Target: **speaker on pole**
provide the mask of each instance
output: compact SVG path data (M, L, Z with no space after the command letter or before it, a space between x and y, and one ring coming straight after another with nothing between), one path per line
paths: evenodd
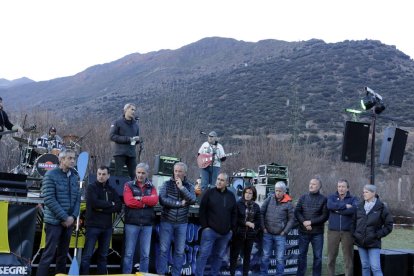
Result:
M363 123L359 122L347 121L345 127L343 138L343 142L341 159L342 161L360 163L365 163L368 144L370 125L369 123Z
M381 164L399 167L401 167L408 136L408 132L398 128L394 127L388 127L384 130L384 134L380 154L379 163Z

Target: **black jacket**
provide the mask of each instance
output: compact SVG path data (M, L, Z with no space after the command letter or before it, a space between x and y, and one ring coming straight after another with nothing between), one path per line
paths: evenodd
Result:
M3 110L1 108L0 113L0 132L2 132L6 130L6 129L11 130L13 126L13 125L9 120L7 113ZM0 136L0 140L2 138L1 134Z
M246 205L246 201L242 198L237 202L237 228L235 234L238 238L243 239L255 239L259 232L260 232L262 221L260 212L260 208L258 204L252 201ZM248 221L254 223L255 227L254 229L250 228L245 225Z
M353 231L354 241L357 246L365 248L381 248L381 238L385 236L392 232L393 226L393 219L387 208L384 203L377 198L375 205L373 207L367 215L364 208L365 201L364 201L357 205L356 212L353 219Z
M237 220L236 200L233 193L226 189L222 192L216 188L213 188L206 190L200 202L199 215L200 224L202 228L211 228L218 233L223 235L228 233L230 231L235 229Z
M137 121L135 119L127 120L123 117L112 123L110 130L110 140L114 142L113 145L113 156L125 156L134 157L136 156L135 145L130 145L130 138L135 136L139 136L139 129Z
M309 193L301 196L296 206L295 211L295 216L299 223L299 231L303 233L314 234L320 234L324 233L324 223L328 220L329 214L327 207L327 198L318 192L316 193ZM311 223L312 230L308 231L303 225L303 222L308 220L312 221Z
M112 228L112 214L115 212L120 212L122 207L122 203L116 191L109 185L108 180L104 185L97 181L87 186L86 203L86 218L85 223L86 227L107 228Z
M188 219L189 206L195 203L196 199L195 192L193 185L185 179L183 182L183 186L182 190L178 189L174 179L170 179L164 183L159 192L159 202L162 207L161 220L172 223L187 223ZM185 207L181 205L182 200L186 201Z

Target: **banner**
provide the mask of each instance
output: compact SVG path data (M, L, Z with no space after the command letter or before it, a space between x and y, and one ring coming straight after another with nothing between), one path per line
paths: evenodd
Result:
M79 228L78 239L77 248L84 248L85 240L86 229L85 228L84 223L86 208L86 202L82 202L80 206L80 224ZM76 219L74 224L70 242L69 248L75 248L76 242ZM45 248L45 243L46 237L44 229L45 225L43 223L42 232L40 246L41 250Z
M181 274L189 276L194 275L196 266L197 255L199 251L201 232L201 228L197 219L192 218L189 222L187 228L185 255L185 259ZM298 266L298 257L299 253L298 240L298 228L292 228L287 236L285 254L285 264L284 275L296 274ZM261 250L262 245L259 239L254 243L250 259L250 272L254 275L260 274ZM150 259L155 259L156 262L160 253L159 248L159 224L157 224L154 230L152 240L154 251ZM230 275L229 267L230 247L229 245L219 273L219 275ZM270 264L268 270L268 275L275 275L276 269L276 256L274 250L270 258ZM171 271L171 266L173 262L173 249L171 247L169 257L169 268ZM236 269L236 275L242 275L242 264L239 263ZM136 251L134 259L137 263L134 267L139 267L139 253L137 249ZM211 268L207 264L205 272L208 273Z
M23 205L9 204L6 202L0 202L0 229L2 237L0 240L0 246L1 250L0 257L0 275L30 275L31 271L31 261L36 225L36 216L37 212L36 205Z

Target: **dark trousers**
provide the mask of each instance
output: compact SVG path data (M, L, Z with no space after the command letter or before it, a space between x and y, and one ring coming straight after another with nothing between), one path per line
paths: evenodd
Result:
M59 273L66 274L66 264L67 256L69 249L69 245L73 227L66 228L61 225L54 225L45 223L45 232L46 236L45 247L40 260L39 263L36 275L41 276L49 276L49 267L52 262L56 251L56 264L55 273L58 274Z
M122 172L124 165L126 165L128 169L128 175L130 176L131 180L135 179L135 171L137 164L135 155L134 157L125 156L123 155L121 156L114 156L115 166L115 170L114 174L117 176L121 176L123 175Z
M244 239L241 237L235 237L232 242L230 252L230 275L235 275L235 272L239 255L243 247L243 276L247 276L249 272L250 264L250 259L253 245L254 241L253 239Z
M307 256L309 244L313 245L312 246L313 252L313 259L312 276L321 276L322 268L322 257L324 238L324 233L319 234L303 233L299 232L299 248L298 265L297 276L302 276L306 275L307 265Z
M112 233L112 228L105 228L86 227L86 240L84 248L82 254L82 258L80 268L80 275L89 275L90 261L93 255L95 247L96 242L98 241L97 255L97 274L107 274L107 257L109 249Z

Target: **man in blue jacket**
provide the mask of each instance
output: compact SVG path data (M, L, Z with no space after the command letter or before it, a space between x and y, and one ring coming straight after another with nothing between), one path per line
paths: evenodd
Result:
M327 239L328 243L328 276L335 276L335 270L336 260L338 253L340 242L342 245L342 249L345 265L345 276L353 276L353 243L354 241L351 230L353 216L355 212L358 202L356 197L352 196L349 191L349 185L348 181L344 179L340 179L337 184L337 192L329 196L327 202L327 207L329 211L329 218L328 235Z
M75 152L71 150L66 150L59 153L59 166L47 172L42 182L42 193L44 200L44 216L46 240L44 250L40 259L36 275L41 276L45 276L49 275L49 267L53 259L57 250L55 274L66 274L66 262L73 225L77 216L79 215L80 207L80 189L78 183L78 176L73 168L75 164Z
M174 174L170 180L166 181L159 191L159 201L162 208L160 227L159 233L160 253L157 266L157 274L164 275L168 272L168 256L170 251L170 247L172 240L174 243L174 251L172 268L171 273L172 276L177 276L181 275L181 271L184 261L184 254L186 238L189 207L195 203L196 198L193 184L188 181L186 176L187 172L187 166L184 162L179 162L174 165Z

